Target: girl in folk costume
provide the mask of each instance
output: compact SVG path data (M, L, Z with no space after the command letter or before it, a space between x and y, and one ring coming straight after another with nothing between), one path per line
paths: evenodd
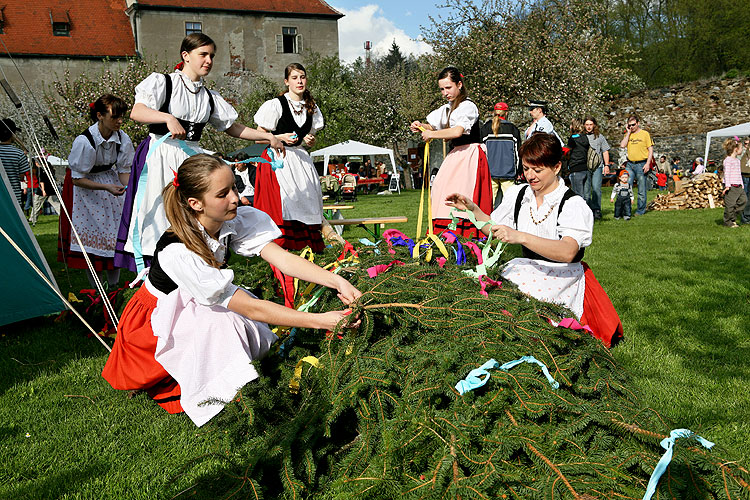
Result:
M185 412L199 427L217 414L242 386L259 377L251 361L264 356L277 338L266 323L307 328L332 329L347 316L347 310L314 314L302 312L259 299L233 283L233 271L224 268L231 250L248 257L258 255L292 276L336 289L342 302L350 304L362 295L348 281L280 248L273 241L280 236L280 231L267 214L251 207L240 206L231 168L211 155L199 154L187 159L176 172L173 180L163 191L164 206L171 226L158 240L148 278L123 310L114 347L103 370L103 376L114 388L124 390L145 389L152 398L170 413Z
M323 205L319 176L306 149L313 146L315 139L314 134L323 128L324 122L321 112L307 87L306 69L300 63L292 63L284 69L284 83L288 88L287 92L264 103L253 117L260 131L273 133L288 145L282 168L273 170L269 164L261 164L257 169L254 206L270 215L283 234L276 242L285 249L300 250L309 245L314 252L321 252L324 247L322 236Z
M451 222L450 209L443 202L449 194L457 192L471 200L483 211L490 212L492 208L492 195L490 175L486 156L480 144L478 119L479 115L477 106L468 99L463 77L455 67L447 67L439 73L438 81L441 92L448 103L429 114L426 123L415 121L409 126L413 132L422 131L422 140L439 139L450 140L450 152L445 158L433 182L432 191L433 229L438 233L446 229ZM479 236L479 232L468 219L462 219L456 231L467 238Z
M138 146L124 211L118 234L116 265L136 270L136 262L132 255L142 254L147 260L154 254L156 242L169 225L161 199L161 190L172 180L173 172L190 154L181 148L186 145L189 151L202 152L199 143L203 129L207 123L233 137L251 140L266 140L283 153L283 146L272 134L261 133L236 122L238 112L217 93L206 89L203 79L211 70L216 47L212 39L202 33L193 33L184 39L180 48L182 61L171 74L153 73L135 87L135 102L131 115L132 119L149 125L149 136ZM154 148L168 131L171 136ZM146 169L146 179L140 179Z
M94 124L74 139L63 187L62 200L71 216L72 222L96 271L107 271L107 280L111 288L119 282L119 270L115 270L114 259L117 230L123 209L125 187L128 183L135 150L128 135L120 130L127 108L126 103L120 98L106 93L90 105L90 115ZM62 215L59 222L58 260L73 268L86 269L91 286L95 287L94 279L85 260L78 242L72 234L71 222Z
M482 231L507 243L523 245L523 258L514 258L507 263L501 275L517 285L521 291L538 299L563 305L570 309L581 323L590 325L594 335L608 347L622 337L622 325L613 305L587 265L583 262L584 248L592 243L593 215L585 200L568 189L560 177L562 148L556 136L545 133L535 133L523 144L520 151L524 176L529 183L510 187L498 208L489 216L467 197L456 192L446 198L446 205L472 211L479 221L492 221L493 226L485 225Z

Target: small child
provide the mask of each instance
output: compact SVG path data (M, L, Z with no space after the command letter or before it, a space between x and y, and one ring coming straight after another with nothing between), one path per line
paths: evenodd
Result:
M742 154L743 144L736 135L734 138L729 138L724 141L723 146L727 154L723 162L724 174L723 182L725 187L722 193L724 197L725 210L724 211L724 225L728 227L738 227L736 220L737 215L742 213L747 202L747 197L744 190L739 156Z
M630 220L631 216L631 206L634 199L634 193L632 188L629 184L629 175L626 169L619 174L619 181L612 190L611 201L615 202L614 218L619 220L622 216L626 220Z

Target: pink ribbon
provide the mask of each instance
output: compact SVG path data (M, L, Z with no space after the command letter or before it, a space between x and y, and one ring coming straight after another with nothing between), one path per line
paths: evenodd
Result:
M583 330L587 331L593 335L592 329L587 325L581 325L576 319L568 317L568 318L562 318L558 324L554 326L565 328L568 328L574 330ZM550 321L553 325L555 324L551 321Z
M436 260L437 261L439 266L441 269L444 268L445 264L446 264L447 260L446 258L441 256L442 257L437 257Z
M483 261L482 256L481 250L479 248L474 242L470 241L466 241L464 244L468 247L472 249L472 250L476 256L478 261L478 264L482 264Z
M373 266L367 269L367 272L370 278L374 278L380 274L389 270L392 266L397 265L404 265L403 261L395 260L390 263L386 265L387 264L381 264Z
M442 234L442 235L445 240L445 242L449 244L453 244L456 240L456 238L453 233L447 232L446 232Z
M479 277L480 288L481 287L480 293L488 298L488 293L486 290L489 288L502 288L502 281L497 281L487 277L485 274Z

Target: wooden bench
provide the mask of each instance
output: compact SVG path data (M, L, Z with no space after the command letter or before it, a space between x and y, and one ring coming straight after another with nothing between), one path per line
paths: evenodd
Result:
M344 226L355 225L363 228L372 235L376 240L380 238L380 229L384 228L386 224L395 224L408 222L408 218L404 216L390 216L388 217L358 218L359 219L333 219L328 222L333 226ZM373 230L371 230L366 226L373 225Z

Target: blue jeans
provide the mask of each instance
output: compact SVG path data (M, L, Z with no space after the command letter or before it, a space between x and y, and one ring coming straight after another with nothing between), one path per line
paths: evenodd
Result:
M626 217L631 218L631 201L629 197L622 197L618 196L615 201L614 216L615 218Z
M601 213L601 191L603 176L603 167L601 164L595 171L587 171L587 176L584 191L587 195L585 198L589 206L594 214Z
M750 202L748 202L745 207L743 212L741 215L741 222L744 224L750 224ZM749 201L750 199L750 177L742 176L744 188L745 193Z
M579 172L570 172L569 177L570 182L572 191L576 194L586 199L586 195L584 189L587 177L587 171L581 171Z
M646 174L642 171L646 163L646 159L642 161L634 162L628 161L626 165L626 169L629 175L629 184L631 189L637 180L638 191L637 207L634 215L641 215L645 214L647 202L647 195L648 189L647 185Z

